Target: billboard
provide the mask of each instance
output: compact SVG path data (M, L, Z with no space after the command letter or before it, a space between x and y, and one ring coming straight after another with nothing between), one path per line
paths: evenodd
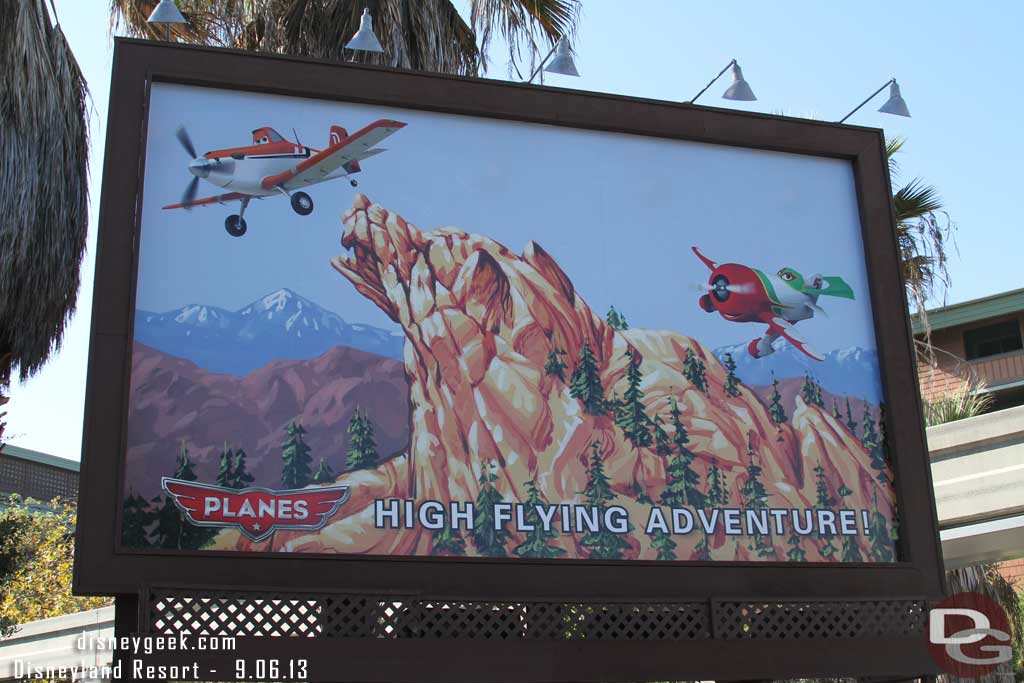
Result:
M810 562L890 562L898 558L898 515L882 421L884 403L852 163L843 160L433 112L157 82L150 89L119 540L132 549L598 560Z
M76 592L119 595L119 619L139 618L138 631L168 633L200 622L250 630L250 609L275 610L267 625L303 623L310 637L274 639L274 653L309 658L312 680L451 680L664 680L856 675L911 677L933 669L924 634L927 604L942 594L941 561L881 131L615 96L211 49L117 40L102 191L75 565ZM241 637L239 648L262 658L267 644L256 635ZM217 605L230 603L242 623L232 626Z

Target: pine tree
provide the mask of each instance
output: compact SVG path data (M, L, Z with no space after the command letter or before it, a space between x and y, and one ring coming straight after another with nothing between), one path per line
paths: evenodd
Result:
M828 488L827 480L825 476L825 471L819 459L814 469L816 476L816 508L820 509L831 510L835 507L837 501L832 496ZM820 549L822 557L829 558L835 554L837 550L831 541L835 536L829 532L818 532L817 537L827 542Z
M172 498L168 496L156 514L157 524L154 530L154 543L157 547L173 549L198 549L213 539L218 530L194 526L186 520L183 513L178 509ZM182 443L182 449L177 461L177 467L172 477L184 481L197 481L197 477L186 446Z
M539 491L534 480L526 481L527 492L525 520L533 526L533 530L525 532L526 536L523 543L513 549L513 553L519 557L536 558L555 558L565 554L565 550L555 546L549 545L548 541L556 537L557 533L553 527L546 532L543 528L537 506L545 506L548 501L544 500Z
M883 484L889 483L888 466L885 455L885 450L880 438L871 409L866 403L862 424L862 432L861 443L869 455L871 466L876 472L876 480Z
M823 408L825 407L825 403L823 398L821 385L817 382L816 378L812 378L813 386L814 398L814 402L818 407Z
M840 410L839 409L837 401L835 397L833 397L832 414L833 418L841 422L842 419Z
M349 446L346 457L348 470L371 469L377 466L378 456L372 424L366 414L360 412L357 407L349 423L347 430L349 437Z
M672 443L667 433L664 428L664 423L660 415L655 415L652 421L652 426L654 446L656 454L663 457L667 457L672 455Z
M231 488L244 488L250 484L255 480L246 467L246 452L239 448L234 454L234 468L231 473Z
M588 505L597 507L599 512L599 518L603 518L607 503L614 499L615 495L611 488L610 481L604 471L603 463L600 456L598 443L593 441L591 462L588 472L588 482L584 494ZM629 544L619 535L605 528L601 528L596 532L589 531L581 538L581 545L589 550L589 559L621 559L624 551L629 548Z
M234 466L232 476L231 488L241 489L245 488L254 482L254 477L247 471L246 458L246 454L244 450L240 448L234 452Z
M749 464L746 469L747 479L741 487L741 492L743 496L745 509L752 510L768 508L767 499L769 495L760 479L763 469L755 463L753 444L749 444L748 449ZM776 553L769 534L753 533L753 544L747 548L763 558L775 557Z
M566 350L554 347L548 352L544 370L546 375L556 377L563 382L565 382L565 375L564 371L568 367L562 357L566 355Z
M604 391L600 378L596 359L590 347L588 339L584 341L580 354L579 361L573 371L570 381L570 395L581 402L585 413L592 415L602 415L608 410L604 398Z
M310 483L312 459L309 446L304 442L305 429L293 420L286 429L287 438L282 445L282 459L283 463L282 476L282 489L297 489L305 487Z
M707 476L708 484L708 489L706 499L708 508L720 508L725 506L728 502L728 494L726 486L726 474L720 470L717 464L717 459L713 459Z
M727 371L727 375L725 380L724 389L725 393L730 396L737 397L740 395L739 387L741 383L735 373L736 368L736 364L731 353L726 353L724 357L724 365Z
M623 400L616 410L615 424L622 429L627 439L637 448L650 446L652 442L652 436L649 428L650 420L646 413L642 401L644 394L640 388L641 380L639 365L632 349L627 349L626 354L628 365L626 373L627 388L623 396Z
M769 397L769 413L772 421L778 425L785 423L788 419L781 401L781 395L778 389L779 383L773 372L771 373L772 381L772 392Z
M318 468L313 477L314 483L321 484L327 484L333 482L335 479L335 474L331 467L326 462L325 458L321 457L320 459Z
M793 562L802 562L806 560L806 553L801 547L801 538L795 531L788 537L787 544L791 547L786 553L787 560Z
M465 549L465 541L460 532L456 529L452 529L450 525L446 523L442 528L433 532L431 554L437 556L463 556L466 554Z
M141 496L129 492L123 501L122 528L122 545L133 548L143 548L151 546L147 528L156 518L155 514L150 508L149 502Z
M863 558L860 549L856 536L842 535L842 547L841 562L862 562ZM842 507L846 509L845 499L853 492L845 484L841 483L838 493L843 502Z
M712 559L711 557L707 534L705 530L701 527L701 540L696 545L690 560L699 561L708 561Z
M692 348L687 347L683 364L683 373L692 384L700 391L707 394L706 367L702 361L698 359Z
M232 462L232 452L228 447L226 442L219 458L219 463L218 472L215 480L217 485L226 488L233 488L234 476Z
M503 497L493 484L497 480L496 465L493 461L486 461L482 466L478 481L482 487L476 501L476 517L474 526L471 532L473 542L479 554L486 557L503 557L507 556L506 545L511 537L511 533L506 528L507 523L495 529L495 515L494 506L502 501Z
M871 514L871 546L869 554L872 560L878 562L889 562L894 561L894 555L892 539L884 516L878 508L877 492L876 486L873 493L873 506Z
M673 560L677 559L676 552L677 545L669 533L661 529L656 529L650 535L652 548L657 551L657 560Z
M851 433L855 438L857 435L857 425L855 420L853 419L851 406L849 397L846 397L846 425Z
M810 375L805 373L801 387L801 396L805 404L811 405L816 403L814 385Z
M625 316L617 311L612 305L606 315L606 321L613 329L620 330L628 330L629 326Z
M699 490L700 476L691 468L696 456L688 449L689 440L687 431L681 420L681 412L674 397L670 401L670 415L674 433L672 438L676 454L667 466L667 485L660 498L660 502L671 507L681 507L685 505L699 506L704 504L704 496Z

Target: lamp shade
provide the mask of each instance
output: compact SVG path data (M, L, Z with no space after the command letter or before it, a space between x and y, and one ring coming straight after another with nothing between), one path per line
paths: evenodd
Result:
M879 108L879 112L907 117L911 117L911 115L905 101L901 96L899 84L894 80L890 83L890 92L889 99Z
M157 24L183 24L187 23L184 17L177 7L173 0L160 0L148 18L146 23Z
M384 50L375 34L373 30L372 18L367 7L361 16L360 27L353 37L344 47L348 49L382 53Z
M722 95L723 99L741 101L754 101L757 99L749 85L743 76L742 71L739 65L734 63L732 67L733 79L732 83Z
M579 76L567 39L563 37L559 39L555 51L554 56L544 69L547 72L571 76Z

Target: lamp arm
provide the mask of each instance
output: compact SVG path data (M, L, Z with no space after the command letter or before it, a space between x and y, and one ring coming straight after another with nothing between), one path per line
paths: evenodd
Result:
M688 102L691 104L695 103L697 99L709 89L725 72L737 62L733 59L701 90Z
M554 52L557 47L557 40L551 49L538 65L527 80L526 83L531 83L536 76L538 74Z
M843 123L878 94L896 80L892 78L887 81L845 116L836 123Z

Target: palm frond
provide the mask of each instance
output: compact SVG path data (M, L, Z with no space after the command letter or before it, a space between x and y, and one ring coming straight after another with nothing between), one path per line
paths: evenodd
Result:
M889 169L890 177L894 179L899 177L899 164L896 157L901 152L905 142L905 138L897 137L886 141L886 155Z
M943 204L935 187L924 183L920 178L915 178L897 191L893 198L896 211L896 218L898 223L920 218L928 214L941 211Z
M11 0L0 5L0 83L0 139L5 140L0 156L0 181L5 190L0 194L0 357L10 353L10 363L0 367L0 386L4 385L15 367L23 380L38 370L60 345L70 315L74 312L79 288L79 273L87 233L88 129L86 83L59 24L54 25L44 0Z
M581 7L578 0L471 0L471 22L480 39L481 69L487 70L486 56L495 34L507 44L510 67L517 70L525 52L532 62L539 54L543 54L561 37L573 38Z
M187 42L265 52L290 54L339 61L354 59L358 62L464 75L475 75L479 68L479 54L474 33L449 0L245 0L182 0L178 5L189 24L175 29L174 37ZM131 36L162 39L162 32L156 32L145 22L156 0L111 0L112 29L122 28ZM358 29L363 8L369 9L374 19L374 29L385 50L385 55L344 51L344 45Z

